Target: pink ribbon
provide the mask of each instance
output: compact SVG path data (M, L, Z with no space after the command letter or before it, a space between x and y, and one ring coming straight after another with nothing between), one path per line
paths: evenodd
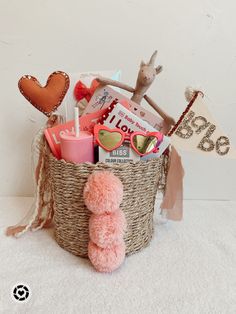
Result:
M163 200L161 206L162 211L166 211L166 218L177 221L182 219L183 215L183 184L184 170L182 165L181 158L176 149L172 146L170 157L170 163L167 176L166 188Z

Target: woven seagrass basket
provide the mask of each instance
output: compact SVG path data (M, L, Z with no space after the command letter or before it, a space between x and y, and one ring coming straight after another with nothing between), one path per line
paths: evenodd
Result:
M55 238L59 245L66 250L80 257L87 257L88 251L89 231L88 229L90 213L84 204L83 195L83 190L89 176L93 171L110 170L120 179L123 184L124 190L123 200L120 207L124 211L127 222L127 230L125 236L126 254L129 255L139 251L150 243L153 232L153 217L156 194L165 190L166 178L168 170L168 156L165 155L159 158L146 161L134 162L122 164L109 164L101 163L93 164L89 163L77 164L65 162L64 160L58 160L50 154L49 159L50 178L54 203Z

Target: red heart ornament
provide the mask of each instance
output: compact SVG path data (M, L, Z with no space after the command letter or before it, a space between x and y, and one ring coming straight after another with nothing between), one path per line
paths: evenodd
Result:
M47 81L46 86L42 87L36 78L32 76L28 75L22 76L18 83L19 89L23 96L36 108L47 116L50 116L52 112L58 108L62 102L66 94L70 84L69 76L65 73L61 71L57 71L52 73L49 77Z

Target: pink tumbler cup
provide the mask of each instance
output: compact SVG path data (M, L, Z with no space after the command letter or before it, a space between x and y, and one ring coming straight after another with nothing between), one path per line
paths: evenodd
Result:
M94 163L94 148L93 135L89 132L84 131L80 131L79 136L80 137L76 137L74 133L65 133L60 135L61 139L61 153L62 159L63 159L69 162L80 163L89 162Z

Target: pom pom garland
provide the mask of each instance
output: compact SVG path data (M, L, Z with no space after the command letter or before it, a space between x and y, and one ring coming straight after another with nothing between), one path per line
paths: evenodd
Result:
M112 172L106 171L102 171L98 172L95 172L90 175L84 189L84 201L87 207L92 213L89 222L89 233L90 239L88 247L88 256L95 269L101 272L111 272L118 268L122 263L125 257L125 243L123 237L126 227L126 221L124 213L120 209L119 207L123 197L123 186L120 180Z

